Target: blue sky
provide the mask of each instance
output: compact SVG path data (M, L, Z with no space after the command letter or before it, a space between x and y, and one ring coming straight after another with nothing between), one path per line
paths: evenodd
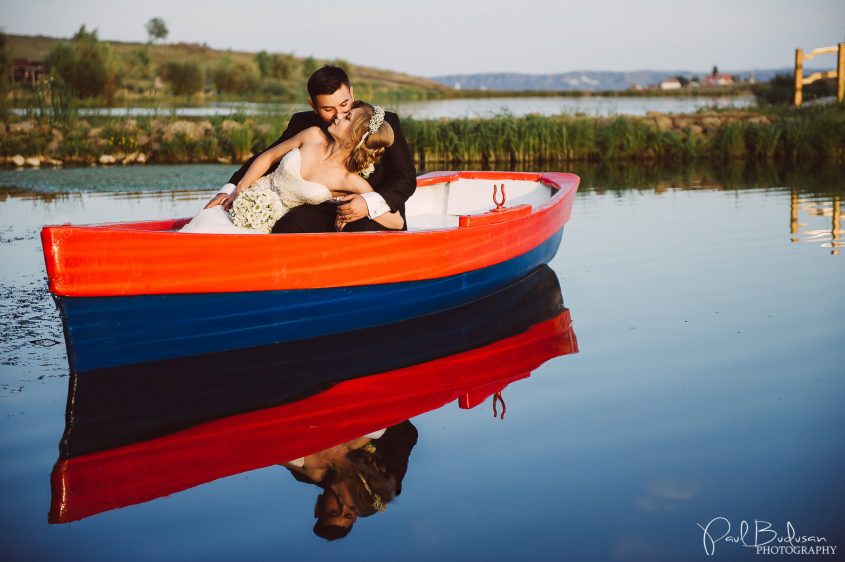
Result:
M149 0L126 2L119 0L3 0L1 26L7 33L40 34L67 38L82 24L98 29L101 39L146 41L145 24L151 17L163 17L170 30L169 42L203 42L215 48L252 51L291 52L323 58L344 58L351 62L426 76L455 73L498 72L553 73L575 70L635 70L642 69L708 71L714 64L725 70L783 67L792 65L795 47L810 49L845 41L845 0L648 0L640 1L602 0L577 2L540 0L366 0L359 2L332 0L206 2ZM834 67L833 56L817 59L821 65Z

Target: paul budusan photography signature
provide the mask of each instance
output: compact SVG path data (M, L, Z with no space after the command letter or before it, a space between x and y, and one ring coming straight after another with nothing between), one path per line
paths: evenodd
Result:
M732 535L732 526L730 520L724 517L716 517L705 525L697 524L703 530L703 544L705 552L709 557L714 555L717 543L723 542L756 549L756 554L806 554L835 555L838 546L827 545L827 539L821 536L807 535L799 535L791 522L787 521L785 527L785 534L780 534L769 521L754 520L753 526L743 519L740 523L738 529Z

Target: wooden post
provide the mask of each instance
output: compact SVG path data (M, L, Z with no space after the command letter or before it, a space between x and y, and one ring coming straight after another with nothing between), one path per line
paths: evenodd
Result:
M845 43L839 43L838 46L837 79L837 101L841 103L845 98Z
M803 48L797 48L795 52L795 67L794 98L794 105L799 107L802 103L803 70Z
M838 247L840 246L841 230L841 200L839 196L835 196L833 199L832 220L831 228L832 240L832 249L831 253L838 256L839 252ZM842 44L840 44L840 57L842 52Z

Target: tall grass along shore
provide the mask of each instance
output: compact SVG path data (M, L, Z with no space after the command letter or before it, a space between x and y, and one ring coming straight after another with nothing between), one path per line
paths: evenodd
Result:
M418 167L431 169L457 164L477 164L481 167L509 168L518 165L558 162L651 161L668 163L675 162L744 160L754 162L845 164L845 109L840 104L790 109L713 111L679 115L651 114L641 117L591 117L570 115L442 119L422 120L403 118L402 125ZM80 117L59 104L0 126L0 165L27 166L135 163L239 162L267 146L281 133L289 117L287 113L190 119L181 117Z
M649 161L676 162L702 160L720 161L737 159L765 162L782 162L817 161L845 163L845 108L837 105L799 109L779 109L770 111L746 110L675 115L651 114L644 117L621 116L596 118L570 115L513 117L507 115L486 119L403 120L403 126L417 161L423 165L474 162L495 166L529 163L578 161Z

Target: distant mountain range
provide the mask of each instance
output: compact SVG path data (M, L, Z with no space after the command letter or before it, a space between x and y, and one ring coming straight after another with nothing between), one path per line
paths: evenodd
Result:
M480 89L504 91L565 91L569 90L592 91L624 90L636 85L644 87L658 84L667 77L684 76L688 78L706 76L706 73L693 72L685 70L668 71L643 70L626 72L600 71L576 71L554 74L487 73L483 74L459 74L430 77L431 80L450 87L474 90ZM793 70L790 66L776 69L733 71L723 71L723 73L738 76L744 81L752 77L757 81L767 81L777 74L792 74ZM805 74L816 69L805 68Z

